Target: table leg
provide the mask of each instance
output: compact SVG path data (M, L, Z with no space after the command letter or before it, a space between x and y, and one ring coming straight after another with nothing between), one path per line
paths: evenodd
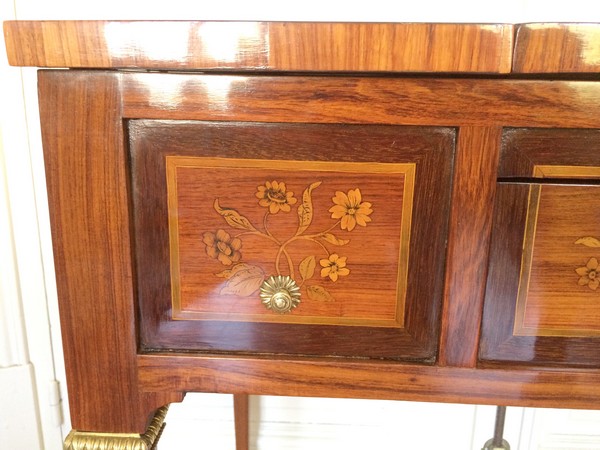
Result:
M249 450L249 396L245 394L234 394L234 414L235 428L236 450Z

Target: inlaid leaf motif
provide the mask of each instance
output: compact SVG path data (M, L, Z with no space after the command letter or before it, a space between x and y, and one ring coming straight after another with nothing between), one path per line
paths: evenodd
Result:
M347 244L351 241L343 239L341 239L337 238L337 237L330 233L325 233L320 237L329 243L334 244L332 245L342 246Z
M221 272L215 274L215 276L222 278L230 279L233 276L240 271L244 270L248 270L254 267L250 265L245 263L239 263L228 269L224 270Z
M307 286L307 294L309 299L314 301L327 302L331 302L335 301L332 295L324 288L320 286L315 285L313 286Z
M228 279L221 291L220 290L221 295L233 295L245 297L251 296L253 294L258 290L264 280L264 273L260 267L245 264L239 264L229 272L223 276ZM225 271L220 274L222 274L229 271Z
M225 220L231 227L238 229L252 231L257 231L247 218L239 214L236 210L229 208L222 208L219 204L219 200L215 198L214 204L214 208Z
M309 234L305 234L313 222L315 213L312 192L323 183L318 181L308 184L299 201L283 180L272 180L259 185L254 195L258 200L258 206L269 209L265 212L262 227L256 228L247 217L239 213L237 209L221 206L219 198L214 199L213 208L233 229L244 230L240 233L229 234L228 230L204 231L202 240L206 246L206 254L224 265L214 276L220 278L220 294L244 297L250 297L263 287L267 276L265 271L260 267L243 262L241 250L243 236L249 234L270 241L270 245L275 244L278 248L275 255L275 276L284 279L290 279L298 291L304 286L308 299L317 302L336 302L335 298L324 286L304 284L309 280L313 279L318 267L321 281L334 282L350 274L351 269L346 266L347 257L331 251L330 246L344 246L350 243L350 239L342 239L331 232L338 225L344 230L351 231L358 225L364 227L371 221L372 203L364 201L359 187L346 191L336 191L332 200L334 204L329 210L331 219L338 219L333 225L320 232L313 231ZM284 238L281 233L272 234L268 227L268 218L280 212L290 212L290 205L300 203L297 210L298 223L295 234ZM311 242L320 246L325 253L325 258L319 255L320 250L311 255L295 255L296 246L290 252L290 244L298 241ZM600 246L600 242L594 238L582 238L578 243L590 246ZM282 259L287 262L289 276L284 276L280 267ZM302 283L296 284L295 277L298 273ZM303 258L297 266L294 257Z
M315 271L316 265L316 258L313 256L309 256L302 260L299 266L300 273L303 280L307 280L313 277Z
M574 244L580 244L589 247L596 248L600 248L600 240L593 237L583 237L574 242L576 243Z
M308 188L304 190L302 197L302 202L298 208L298 212L299 224L298 229L295 235L299 235L305 231L311 223L313 218L313 214L312 191L322 183L320 181L310 184Z

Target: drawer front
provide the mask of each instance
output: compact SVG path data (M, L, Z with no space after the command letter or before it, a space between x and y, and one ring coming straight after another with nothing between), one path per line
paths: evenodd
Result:
M453 128L346 125L227 123L133 120L129 124L139 306L141 314L141 340L143 348L402 358L432 360L435 353L442 283L454 137Z
M597 350L600 340L600 198L600 133L596 130L508 130L504 137L498 186L482 334L481 357L487 360L504 360L545 364L585 365L600 366L600 354Z

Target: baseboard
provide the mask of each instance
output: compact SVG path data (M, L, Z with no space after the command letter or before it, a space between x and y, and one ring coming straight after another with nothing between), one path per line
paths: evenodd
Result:
M30 364L4 368L0 368L0 430L2 430L2 448L13 450L43 450L34 387L33 370Z

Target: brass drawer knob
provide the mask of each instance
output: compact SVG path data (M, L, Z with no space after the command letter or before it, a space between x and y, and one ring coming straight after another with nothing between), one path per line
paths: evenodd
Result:
M263 282L260 288L260 297L263 304L266 308L278 313L283 314L287 313L298 306L301 296L300 289L292 278L288 276L277 275L270 277Z

